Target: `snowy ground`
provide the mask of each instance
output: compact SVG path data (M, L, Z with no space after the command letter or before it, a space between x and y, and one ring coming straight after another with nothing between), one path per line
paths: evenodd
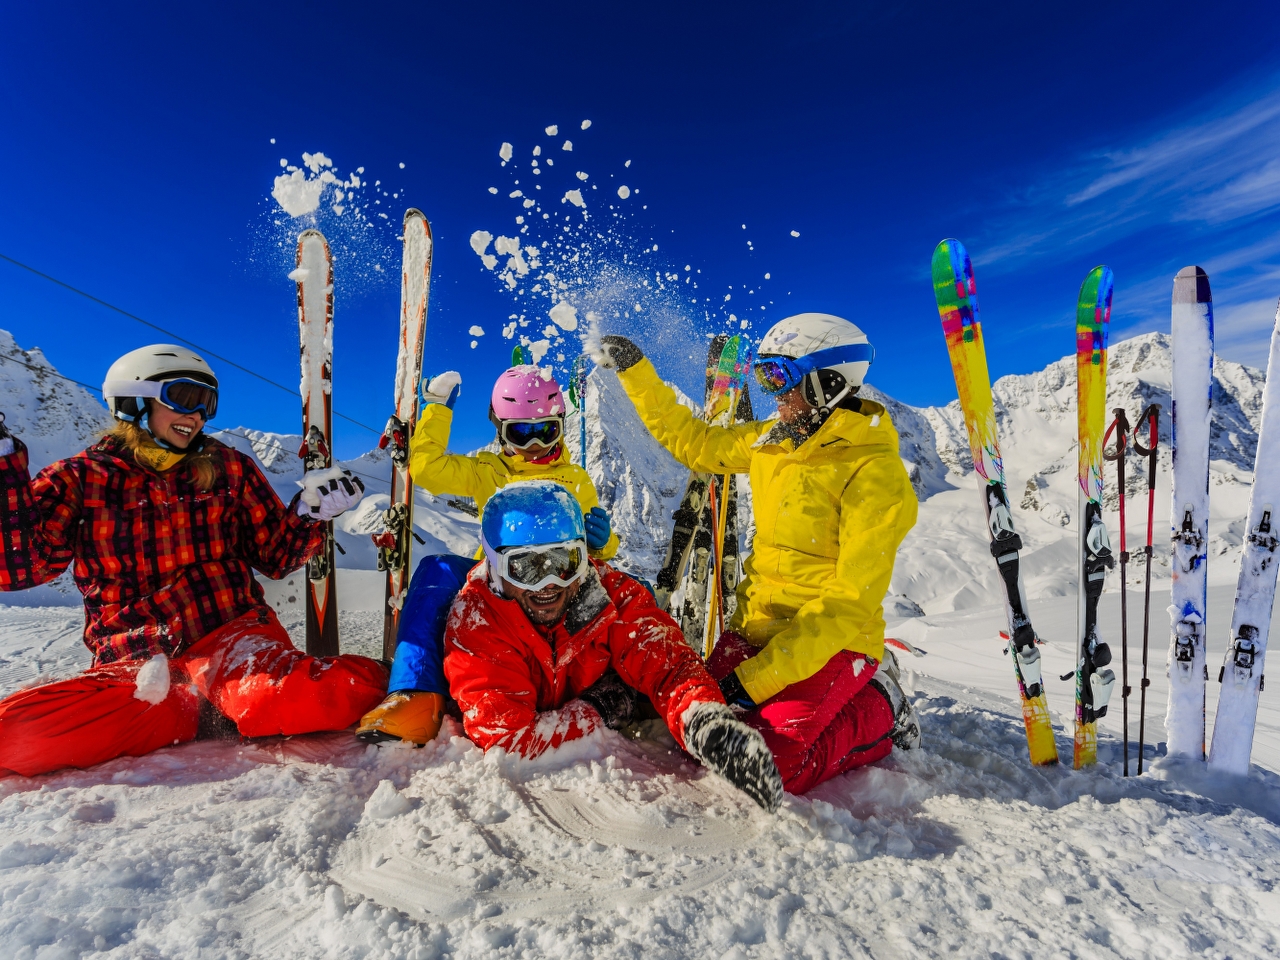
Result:
M981 610L906 621L896 630L929 651L908 663L924 728L924 749L832 781L768 817L725 784L678 757L665 737L630 741L610 732L535 763L482 756L450 721L442 738L423 750L365 747L344 733L251 742L203 741L85 771L0 780L0 953L7 957L850 957L1264 957L1280 947L1280 770L1276 715L1265 699L1253 774L1247 781L1209 780L1199 764L1173 765L1149 748L1153 771L1124 781L1109 722L1096 770L1031 769L1006 663L992 638L999 611ZM84 665L79 610L58 608L0 608L0 693ZM1049 645L1046 672L1064 670L1070 655L1055 633L1074 617L1036 604ZM352 641L372 645L380 630L376 611L352 610L343 625ZM1149 707L1149 741L1162 740L1162 648ZM1071 685L1054 680L1048 688L1055 711L1068 712ZM353 579L346 594L359 607L360 585ZM1060 727L1059 751L1068 758L1071 744Z

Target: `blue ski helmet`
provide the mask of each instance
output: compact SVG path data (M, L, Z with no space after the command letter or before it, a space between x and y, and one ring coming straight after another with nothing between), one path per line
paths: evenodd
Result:
M496 491L484 506L481 523L481 539L487 553L514 546L531 546L585 540L585 529L580 505L564 486L550 481L527 481L510 484Z

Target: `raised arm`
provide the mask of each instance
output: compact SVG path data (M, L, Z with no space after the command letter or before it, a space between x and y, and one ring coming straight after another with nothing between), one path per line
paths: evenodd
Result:
M28 588L53 580L65 570L75 557L72 542L79 525L83 496L82 478L71 461L61 461L47 467L32 481L28 474L28 449L16 438L11 438L13 452L0 457L0 540L3 544L3 557L0 561L0 591L14 591Z
M491 466L474 457L446 453L451 429L453 410L441 403L429 403L425 408L410 442L410 470L413 482L434 495L450 495L470 497L480 500L487 499L498 487L497 479Z
M280 579L300 567L325 547L325 524L298 515L297 502L302 493L294 497L288 506L284 505L253 462L240 454L232 454L238 458L243 474L243 485L239 501L240 510L239 543L245 560L270 579Z
M619 379L649 432L676 460L695 471L717 474L749 472L753 444L767 428L767 424L756 422L727 427L712 426L694 416L693 412L678 402L674 391L661 380L651 362L645 357L626 369L619 369Z
M889 451L872 457L856 471L840 498L839 550L835 573L820 597L803 605L785 629L773 637L759 653L737 667L736 672L746 691L756 703L762 703L789 685L812 676L840 649L857 649L879 660L883 658L883 622L882 603L888 589L898 547L915 522L918 508L916 496L897 451Z

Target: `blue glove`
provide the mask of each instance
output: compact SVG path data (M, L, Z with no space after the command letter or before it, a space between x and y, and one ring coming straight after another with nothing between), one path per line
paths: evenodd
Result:
M608 544L611 533L611 524L608 514L601 507L595 506L584 515L584 522L587 546L592 550L601 550Z

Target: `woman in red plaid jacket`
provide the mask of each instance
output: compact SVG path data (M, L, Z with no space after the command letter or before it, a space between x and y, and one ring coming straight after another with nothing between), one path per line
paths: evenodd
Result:
M71 565L86 608L85 642L94 655L93 667L79 676L26 689L0 700L0 771L31 775L65 767L86 767L123 755L136 756L196 737L202 703L209 704L248 737L344 729L381 700L388 674L378 661L356 656L312 658L296 650L265 599L252 570L278 580L324 549L324 524L359 501L364 486L346 470L312 471L288 508L282 503L250 458L204 435L203 425L217 410L217 380L204 360L182 346L156 345L128 353L109 369L103 393L118 423L99 443L28 478L26 447L14 437L0 436L0 534L4 548L0 569L0 591L22 590L53 579Z

